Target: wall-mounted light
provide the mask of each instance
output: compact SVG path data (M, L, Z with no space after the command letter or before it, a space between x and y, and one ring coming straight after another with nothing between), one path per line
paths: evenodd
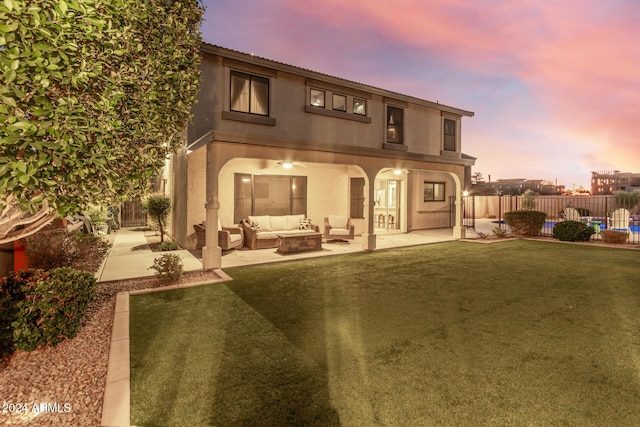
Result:
M394 169L393 172L394 175L400 175L404 172L400 169Z
M464 192L463 190L463 196L466 197L469 195L469 192L465 190Z
M286 169L291 169L293 166L294 165L290 162L283 162L282 165L283 168Z

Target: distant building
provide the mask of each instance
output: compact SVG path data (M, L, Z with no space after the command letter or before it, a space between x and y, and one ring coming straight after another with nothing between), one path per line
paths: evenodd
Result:
M611 171L592 171L591 188L592 195L603 195L612 194L617 191L629 191L640 190L640 173L621 172L617 170Z
M559 194L565 189L564 185L559 186L548 181L538 179L534 180L530 180L522 178L513 178L511 179L499 179L493 182L480 182L473 185L470 194L475 195L484 195L505 194L518 195L523 194L526 190L531 190L539 194L546 195L552 195Z

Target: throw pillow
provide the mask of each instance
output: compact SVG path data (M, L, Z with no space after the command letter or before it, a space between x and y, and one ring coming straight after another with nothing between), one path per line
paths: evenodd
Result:
M298 230L311 230L311 220L307 218L300 219Z
M251 227L257 229L255 230L259 232L262 231L260 226L257 222L253 221L251 224Z

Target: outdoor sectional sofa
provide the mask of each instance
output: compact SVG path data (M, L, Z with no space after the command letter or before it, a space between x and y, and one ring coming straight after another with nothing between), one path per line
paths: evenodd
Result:
M299 215L292 215L272 216L268 215L258 216L249 216L248 219L243 219L240 224L244 233L245 246L251 249L256 249L273 248L277 247L278 235L291 235L298 234L302 231L312 231L319 232L319 226L311 224L310 220L306 219L304 214Z

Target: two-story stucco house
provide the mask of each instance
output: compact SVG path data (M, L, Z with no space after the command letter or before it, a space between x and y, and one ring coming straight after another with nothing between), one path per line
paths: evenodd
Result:
M345 215L352 218L356 235L361 235L363 250L376 249L376 234L453 226L454 237L463 237L462 216L462 195L465 180L475 159L461 152L461 118L474 116L471 112L208 44L202 46L202 78L197 104L193 107L194 121L186 130L187 147L173 158L167 169L167 189L173 200L171 234L184 247L194 247L196 242L193 225L198 223L232 225L251 215L305 214L315 224L321 225L327 215ZM203 249L204 268L218 268L222 262L216 227L207 227L206 245Z

